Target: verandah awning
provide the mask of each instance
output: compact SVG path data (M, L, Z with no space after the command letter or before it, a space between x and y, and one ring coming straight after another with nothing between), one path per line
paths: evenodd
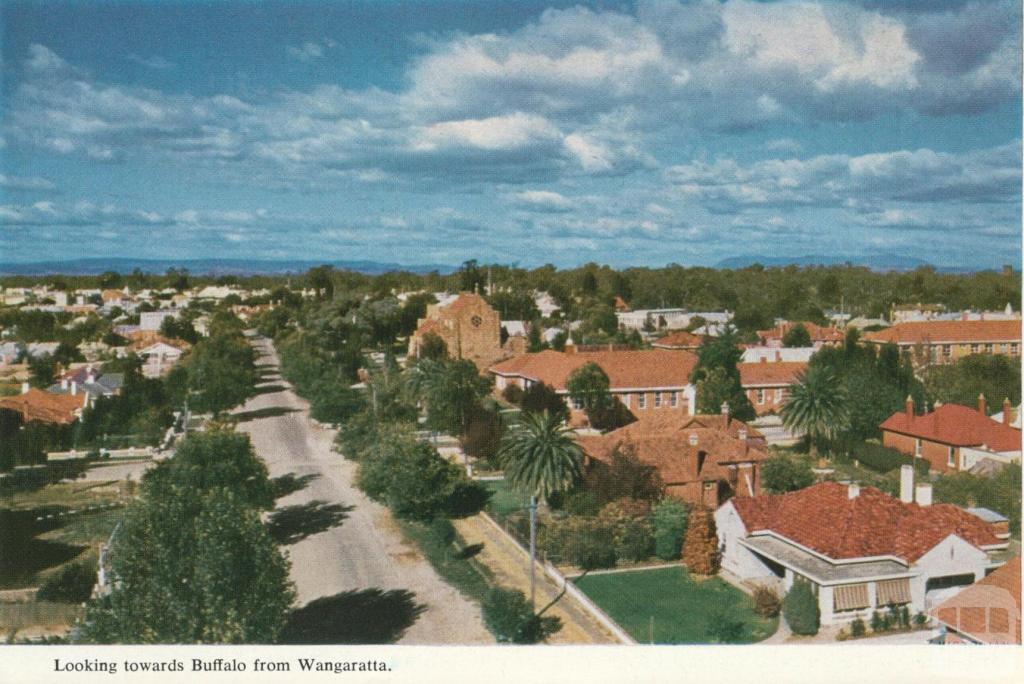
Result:
M911 602L910 587L909 579L905 578L891 580L879 581L876 586L876 603L880 606L896 604L902 604Z
M838 611L849 610L855 610L869 607L870 603L868 593L868 585L865 583L836 586L834 590L834 610Z

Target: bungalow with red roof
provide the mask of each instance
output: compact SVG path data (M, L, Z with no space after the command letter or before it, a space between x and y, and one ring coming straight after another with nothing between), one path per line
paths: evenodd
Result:
M761 584L788 591L796 580L809 582L819 604L822 625L841 624L891 606L906 606L912 615L926 611L940 590L953 586L971 584L1002 563L998 555L1009 546L985 521L951 504L931 504L931 484L917 485L917 503L903 489L913 486L913 469L907 465L910 477L902 480L900 500L874 488L827 481L787 494L732 498L714 513L724 569L749 584Z
M21 414L23 423L37 422L61 425L70 425L80 418L89 401L89 395L83 391L65 394L56 394L35 388L30 388L25 382L21 394L0 398L0 408L16 411Z
M946 630L942 643L947 644L967 643L972 644L1021 644L1021 559L1016 556L984 578L959 592L930 611L931 616Z
M980 395L978 410L956 404L939 405L931 412L921 416L914 415L913 401L908 397L904 411L895 413L880 425L884 445L916 458L925 458L933 471L943 472L969 470L983 457L1004 462L1020 462L1022 431L1010 425L1009 401L1004 402L1003 422L990 419L985 412L985 397Z
M810 322L795 322L787 321L777 325L772 329L756 331L761 345L771 347L783 347L783 339L790 330L797 326L803 326L809 334L813 348L818 349L826 345L837 345L843 343L845 338L843 332L836 328L820 326Z
M864 334L862 340L878 345L894 343L903 351L921 350L919 363L926 360L936 364L950 364L962 357L974 354L1002 354L1016 357L1020 355L1021 335L1021 320L961 320L957 321L930 321L901 323L884 330Z
M778 412L788 399L790 387L797 384L800 374L806 370L808 364L804 362L769 362L764 360L756 363L737 363L742 388L753 406L758 416Z
M529 353L491 366L488 370L495 378L495 390L500 393L510 385L516 385L525 390L534 384L543 383L550 386L560 395L564 396L571 409L578 411L583 407L570 404L567 381L572 372L590 362L596 363L608 376L611 394L617 398L638 418L653 412L677 412L688 415L695 414L696 392L689 379L698 359L691 352L659 349L647 350L619 350L577 351L575 345L567 344L564 352L548 350L537 353Z
M703 341L704 337L685 331L677 331L652 342L651 347L658 349L696 351L701 345Z
M623 455L631 455L641 462L655 468L665 488L664 493L690 503L716 508L732 496L755 496L760 494L760 465L767 457L764 437L760 432L727 414L683 416L663 412L645 417L636 422L600 436L580 436L578 442L585 452L584 469L588 474L611 463L616 450Z

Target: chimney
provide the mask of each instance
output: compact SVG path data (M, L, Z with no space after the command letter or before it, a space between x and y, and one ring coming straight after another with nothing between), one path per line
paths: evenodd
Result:
M914 404L912 396L908 395L905 400L905 410L906 414L909 419L913 419L914 415Z
M978 411L983 415L987 415L986 410L986 401L985 397L982 392L978 397Z
M721 414L727 417L730 415L730 409L727 401L722 403L720 408Z
M761 356L760 358L760 362L763 363L767 363L767 357L765 356Z
M567 339L564 348L564 354L575 354L577 350L574 342L571 335Z
M63 390L67 390L69 385L69 381L66 377L61 379L61 389Z
M775 354L775 358L776 362L781 362L782 360L782 355L780 350L776 350Z
M930 506L932 503L932 485L928 483L917 484L915 494L916 494L915 498L918 504L923 507Z
M72 381L71 384L71 392L70 392L72 396L76 396L77 395L78 385L77 381Z
M904 503L910 503L913 501L914 471L914 466L907 464L901 466L900 473L900 501Z
M95 383L96 377L95 371L91 363L87 368L87 372L86 379L88 383Z
M22 388L21 392L22 394L26 394L30 391L30 386L29 382L23 382L22 384Z
M1002 409L1002 421L1003 425L1009 426L1012 421L1012 408L1010 402L1008 398L1004 398Z
M848 498L852 500L858 497L860 493L860 489L859 484L855 483L850 483L848 486Z

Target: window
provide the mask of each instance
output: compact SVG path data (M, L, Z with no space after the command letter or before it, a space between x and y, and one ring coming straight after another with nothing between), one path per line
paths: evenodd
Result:
M914 451L916 459L922 457L922 444L921 439L915 437L915 442Z
M673 390L670 394L670 404L672 408L678 408L678 392Z
M856 610L870 607L868 588L866 583L836 586L833 591L834 610L839 611Z
M876 604L878 607L891 605L904 604L911 602L910 584L909 579L903 578L901 579L880 581L876 583Z
M978 353L980 348L978 344L971 344L970 347L971 353Z
M775 391L774 403L781 404L783 400L783 389L778 387Z
M631 395L628 393L622 393L621 398L623 404L627 409L630 408L631 399Z
M764 404L765 396L765 391L762 389L756 389L757 404Z
M951 345L943 345L943 356L948 359L950 358L952 354L952 350Z
M638 409L642 410L646 409L646 393L640 393L638 396Z
M991 354L993 353L993 345L992 343L988 343L985 345L985 349L986 353Z
M579 398L571 398L573 408L577 410L582 410L584 406L583 401Z
M662 392L654 392L654 408L661 408L662 404Z
M1011 343L1010 346L1010 352L1013 356L1018 354L1018 344L1016 343Z
M947 465L950 467L955 467L955 452L954 447L951 446L947 448Z

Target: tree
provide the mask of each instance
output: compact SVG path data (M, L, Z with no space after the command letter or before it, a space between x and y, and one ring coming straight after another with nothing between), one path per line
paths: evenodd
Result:
M783 423L791 432L806 434L808 438L812 457L816 455L818 446L823 440L834 439L848 424L847 392L830 368L812 365L797 376L797 383L791 388L790 395L781 412Z
M536 615L521 591L492 587L487 593L481 606L485 623L488 629L499 643L531 644L545 641L548 636L558 631L562 627L559 617L543 617Z
M45 388L54 382L57 371L57 361L51 354L42 354L35 356L31 356L28 361L28 368L32 386L40 388Z
M417 351L417 358L435 361L442 361L448 358L449 355L447 345L443 339L435 333L430 332L422 336Z
M808 347L812 346L812 341L809 333L804 325L799 323L792 326L784 335L782 341L783 346L788 348L803 347Z
M593 362L589 362L572 371L566 382L566 387L575 406L582 408L590 419L595 413L606 410L611 404L610 383L608 376L600 366Z
M433 429L457 436L465 435L472 417L479 408L480 401L490 392L492 378L481 376L475 364L467 360L455 360L446 363L422 362L416 365L416 369L422 374L422 396L427 405L427 423Z
M740 420L752 420L755 416L754 410L742 387L737 364L742 357L736 332L731 326L727 326L719 337L706 336L697 352L698 362L691 374L690 381L695 384L697 391L697 412L704 414L718 414L723 404L727 404L731 415Z
M559 417L563 421L568 417L568 409L563 398L549 385L539 382L530 385L523 393L520 405L523 411L538 414L546 412Z
M959 359L955 364L931 366L924 371L924 385L929 399L975 407L979 393L992 400L991 410L997 410L1002 399L1006 397L1015 408L1021 401L1021 366L1005 355L976 354Z
M461 267L458 274L460 290L466 292L478 292L485 283L485 279L478 266L477 260L473 259L464 262Z
M334 268L327 264L312 268L307 272L306 276L311 288L315 291L315 295L318 300L332 300L334 295Z
M199 335L193 326L192 322L182 317L168 316L162 320L159 332L164 337L183 340L191 344L196 344L199 340Z
M775 455L765 461L762 467L762 484L767 491L775 493L782 493L799 490L809 486L814 483L815 477L810 465L803 460L799 460L782 455Z
M803 580L796 580L783 600L782 612L787 623L794 634L803 635L812 635L817 634L820 623L820 611L817 599L814 595L809 583Z
M189 387L193 393L189 406L195 410L220 413L244 401L251 395L256 379L254 352L247 342L238 334L214 334L195 345L185 364L187 370Z
M664 486L656 468L639 460L632 449L616 446L612 451L609 464L602 463L595 466L588 477L590 483L588 488L595 493L602 504L626 497L631 499L651 501L661 496Z
M718 542L715 522L712 511L703 506L696 506L690 511L684 536L682 548L682 560L690 573L701 575L713 575L718 571L719 565Z
M539 414L524 412L518 423L505 434L498 457L505 467L505 477L512 487L531 496L530 518L531 604L534 598L534 573L536 554L536 509L538 500L548 501L553 494L569 491L580 478L583 453L572 433L558 416L546 412Z
M655 546L655 555L662 560L673 560L679 558L686 529L689 510L688 506L677 499L670 497L665 497L652 507L651 520L654 528Z

